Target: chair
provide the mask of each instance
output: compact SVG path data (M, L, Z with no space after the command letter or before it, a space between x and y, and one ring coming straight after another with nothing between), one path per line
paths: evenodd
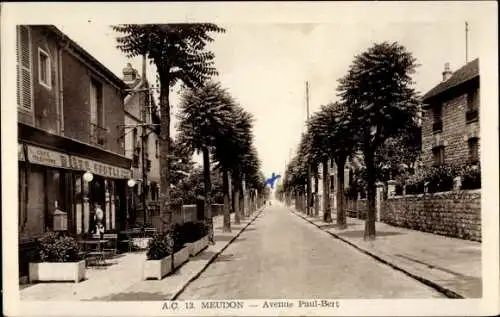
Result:
M103 234L103 239L109 240L105 243L103 250L102 251L106 254L111 256L115 256L117 252L117 245L118 235L115 233L110 233L106 234Z

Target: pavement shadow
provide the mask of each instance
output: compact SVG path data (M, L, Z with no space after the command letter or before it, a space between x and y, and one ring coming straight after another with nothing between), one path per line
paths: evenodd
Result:
M363 238L364 236L364 230L353 230L355 231L336 232L336 234L343 237L352 238ZM376 234L377 237L391 236L404 235L404 233L392 231L377 231Z
M190 259L190 261L207 261L214 257L216 254L216 252L206 250L200 254ZM225 254L223 253L218 255L214 262L226 262L234 260L235 258L233 254Z
M216 241L220 241L227 242L232 240L234 236L235 235L231 235L227 234L229 235L214 235L214 240Z
M327 224L325 225L319 225L319 228L324 229L337 229L340 227L336 224ZM356 223L347 223L347 225L348 227L354 225L356 225Z
M95 297L90 299L86 299L82 301L164 301L169 299L171 295L157 292L124 292L120 293L111 294L103 297Z

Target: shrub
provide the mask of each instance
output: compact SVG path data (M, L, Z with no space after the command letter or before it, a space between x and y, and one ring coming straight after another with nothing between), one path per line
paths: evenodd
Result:
M208 231L203 222L188 222L174 226L174 249L176 248L180 250L184 245L184 244L194 242L200 239L208 233Z
M464 167L461 174L462 178L462 189L477 189L481 188L481 170L479 165L469 165Z
M65 236L59 236L59 234L55 232L47 232L41 237L37 240L37 246L39 258L40 262L77 262L81 260L81 257L79 255L79 247L77 242L74 238Z
M428 192L431 193L439 192L448 191L453 189L453 181L455 177L460 175L461 168L456 165L448 165L446 164L431 168L428 173L426 179L428 183Z
M167 233L155 233L150 241L149 241L147 253L146 255L148 260L159 260L172 254L173 240L171 234Z

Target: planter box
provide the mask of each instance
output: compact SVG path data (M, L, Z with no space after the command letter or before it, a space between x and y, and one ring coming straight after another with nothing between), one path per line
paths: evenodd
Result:
M174 267L176 268L180 266L184 263L189 260L189 255L190 255L188 246L183 248L174 254Z
M143 274L143 279L148 279L152 278L160 280L166 275L171 272L171 258L172 257L168 256L164 258L159 260L146 260L144 265Z
M73 281L77 283L85 278L85 260L77 262L51 262L33 263L29 263L29 278L30 282L41 281L41 282L56 281Z
M139 249L143 250L148 248L149 241L153 238L149 237L141 237L139 238L132 238L132 245Z
M208 247L208 236L204 236L204 237L194 242L185 244L187 245L185 246L188 247L190 256L194 256L200 252L207 247Z
M144 265L143 274L143 279L156 279L161 280L165 276L171 272L171 255L159 260L146 260ZM189 250L186 246L182 249L174 254L174 268L179 267L189 259Z

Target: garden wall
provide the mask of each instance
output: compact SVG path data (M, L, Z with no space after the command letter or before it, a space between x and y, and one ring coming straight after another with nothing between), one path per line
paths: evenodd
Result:
M381 221L391 225L432 233L476 241L481 241L481 194L480 190L460 190L462 191L445 192L429 194L398 196L381 201Z

